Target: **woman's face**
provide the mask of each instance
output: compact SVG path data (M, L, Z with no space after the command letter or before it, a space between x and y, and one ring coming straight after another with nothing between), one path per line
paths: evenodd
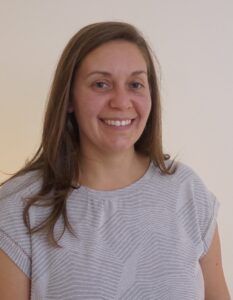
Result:
M78 125L80 133L81 149L82 153L99 152L108 154L125 151L131 151L144 130L151 108L151 100L147 75L147 66L145 60L137 46L132 43L125 41L111 41L100 46L88 54L82 62L76 74L73 91L73 97L72 102L69 108L69 112L74 112Z

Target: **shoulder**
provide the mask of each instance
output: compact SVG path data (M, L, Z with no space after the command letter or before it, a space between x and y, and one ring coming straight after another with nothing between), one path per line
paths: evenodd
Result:
M41 179L39 173L36 171L31 171L19 176L15 177L11 179L1 186L0 191L0 230L4 231L10 235L15 236L17 232L17 230L21 230L25 231L25 228L23 220L23 215L24 209L26 205L27 199L35 195L39 191L41 184Z
M8 220L13 219L20 223L22 219L22 215L28 199L38 193L42 184L42 179L38 171L31 171L19 176L15 177L11 179L5 183L0 187L0 226L7 224Z
M31 262L31 238L26 225L24 222L23 214L25 206L25 202L27 198L35 194L40 186L40 177L38 171L33 171L20 176L14 177L1 186L0 191L0 249L4 251L13 262L30 278ZM33 218L30 218L30 225L33 220Z
M180 185L184 183L189 183L195 179L195 178L201 180L202 180L195 169L189 165L181 161L177 160L173 162L173 160L169 159L163 162L168 169L171 166L170 170L172 171L173 169L173 173L170 175L163 173L162 172L158 167L154 161L155 170L155 173L159 175L159 177L163 178L167 183L175 184L176 185Z
M178 161L176 164L176 170L173 175L167 175L171 177L171 181L179 192L179 198L183 198L186 202L190 202L190 198L198 205L208 205L213 204L213 202L218 202L214 194L209 188L205 182L202 175L201 175L192 167L184 162Z
M39 171L29 171L29 172L11 179L5 183L0 187L0 204L14 200L14 203L17 199L21 199L24 197L28 197L37 192L41 186L42 180L42 179L41 175Z
M176 181L180 184L184 196L187 196L188 193L192 195L193 202L194 200L196 204L196 205L209 207L213 205L214 204L219 205L219 203L214 194L209 188L204 179L203 180L203 176L192 167L182 162L178 162L177 173L176 171L175 177ZM187 197L185 198L189 198L191 197Z
M177 217L180 221L182 225L182 228L186 228L189 233L191 226L194 233L195 230L195 236L199 236L201 242L203 246L203 251L202 255L206 254L210 246L216 226L217 222L217 217L220 205L220 203L216 196L203 179L203 177L192 167L184 163L179 162L175 176L176 187L177 193Z

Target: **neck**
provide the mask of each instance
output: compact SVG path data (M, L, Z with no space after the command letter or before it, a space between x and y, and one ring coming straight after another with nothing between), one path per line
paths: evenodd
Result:
M149 158L136 153L134 149L132 151L125 153L121 153L117 155L106 156L104 157L93 158L89 156L82 155L80 162L80 173L79 184L95 189L100 190L110 190L124 187L132 183L141 177L145 172L148 167L149 163Z

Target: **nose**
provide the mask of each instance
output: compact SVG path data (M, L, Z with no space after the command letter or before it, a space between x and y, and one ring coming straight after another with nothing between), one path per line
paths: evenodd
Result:
M110 107L113 108L121 109L122 110L132 108L132 98L131 100L132 95L130 95L130 93L127 89L126 87L122 87L118 86L120 87L115 87L115 88L111 96L110 103Z

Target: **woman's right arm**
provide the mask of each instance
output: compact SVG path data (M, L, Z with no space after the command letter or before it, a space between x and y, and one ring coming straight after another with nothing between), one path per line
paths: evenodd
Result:
M3 300L29 300L30 298L30 280L17 266L1 249L0 251L0 299Z

